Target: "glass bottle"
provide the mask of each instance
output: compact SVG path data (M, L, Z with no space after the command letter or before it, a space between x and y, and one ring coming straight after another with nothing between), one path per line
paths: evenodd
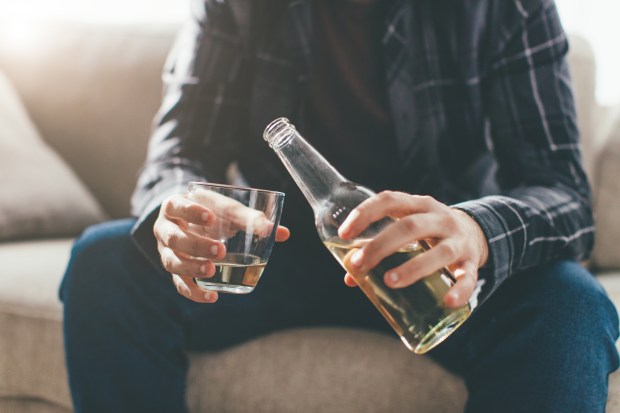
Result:
M279 157L309 202L314 212L317 231L323 243L342 265L346 256L361 247L395 220L388 217L372 224L354 240L343 240L338 235L338 229L352 210L363 201L375 194L371 190L347 180L317 151L304 139L286 118L279 118L268 124L263 136ZM357 284L393 328L407 347L415 353L423 354L441 342L468 318L471 312L469 304L458 308L449 308L444 305L444 296L455 281L453 274L446 268L442 268L410 286L397 289L388 287L384 282L384 273L430 248L425 241L421 240L404 245L400 250L383 260L367 274L355 277Z

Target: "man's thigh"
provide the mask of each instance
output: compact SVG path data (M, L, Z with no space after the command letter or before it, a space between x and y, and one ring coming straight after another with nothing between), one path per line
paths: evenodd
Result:
M488 411L494 403L505 408L512 403L513 408L504 411L522 411L515 406L539 406L532 411L557 412L564 407L571 411L600 411L595 408L606 400L607 374L618 366L618 355L614 344L618 334L618 318L615 308L596 279L578 264L571 261L557 261L513 275L470 318L466 323L441 345L431 352L431 356L464 377L469 388L471 411Z

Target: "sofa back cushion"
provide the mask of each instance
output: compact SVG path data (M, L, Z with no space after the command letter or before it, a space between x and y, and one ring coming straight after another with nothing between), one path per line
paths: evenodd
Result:
M100 207L91 194L69 167L60 158L40 137L25 109L18 95L4 74L0 73L0 241L46 237L74 236L80 233L85 227L102 221L104 217Z
M129 200L135 184L138 171L145 159L148 138L153 117L159 105L161 96L161 73L164 61L177 29L176 25L100 25L73 23L42 23L23 25L20 30L28 41L22 42L9 36L0 36L0 70L4 70L18 90L40 132L52 148L58 152L88 186L110 217L123 217L129 215Z

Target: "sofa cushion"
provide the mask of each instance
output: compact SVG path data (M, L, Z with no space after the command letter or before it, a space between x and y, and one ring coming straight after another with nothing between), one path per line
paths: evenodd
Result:
M5 76L0 72L0 179L2 189L0 193L0 240L75 235L87 226L103 220L104 215L98 204L86 188L72 171L54 151L43 142L31 121L16 92Z
M45 140L70 164L111 217L122 218L129 216L129 200L136 183L138 171L146 157L148 139L152 120L161 102L162 81L161 75L165 59L174 39L179 24L137 24L133 22L125 24L101 24L37 20L20 22L20 27L32 41L18 46L0 35L0 66L13 82Z
M306 328L278 332L218 353L193 354L188 380L189 405L192 412L222 411L233 413L301 412L378 413L382 412L463 413L466 397L466 390L462 380L452 375L425 356L419 356L408 351L396 337L367 331L339 328Z
M596 69L594 55L592 48L587 40L578 35L571 35L569 39L570 49L568 58L572 80L573 90L580 134L583 159L585 169L591 181L593 181L594 155L594 120L593 118L596 106L595 93L595 73Z
M608 271L597 274L597 278L604 288L610 298L615 304L616 308L620 308L620 270L613 271Z
M72 239L61 239L28 242L0 243L0 261L2 265L0 272L0 355L0 398L5 399L0 405L0 411L10 411L8 406L29 405L33 402L45 402L53 407L54 412L71 407L65 370L61 329L62 307L58 299L58 287L68 260L72 243ZM29 411L25 407L15 411Z
M62 306L57 294L58 288L68 262L73 241L72 239L61 239L0 243L0 261L2 265L0 272L0 310L14 314L25 314L33 317L44 318L58 321L62 320Z

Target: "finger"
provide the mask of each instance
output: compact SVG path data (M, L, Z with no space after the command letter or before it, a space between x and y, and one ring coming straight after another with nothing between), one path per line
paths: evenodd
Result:
M397 218L415 213L419 213L428 212L437 206L442 204L430 197L413 195L400 192L384 191L364 201L353 210L345 220L339 229L339 236L344 239L350 239L360 234L366 227L372 223L389 216Z
M160 249L160 255L163 266L168 272L188 277L204 278L213 276L215 272L215 266L212 261L199 260L186 256L181 256L177 254L169 248L164 247Z
M369 242L352 257L351 262L355 274L361 274L374 267L382 260L398 251L405 245L415 240L430 238L442 238L447 235L442 224L442 218L439 214L429 213L422 213L409 215L389 225L382 231L373 240Z
M190 196L190 198L208 207L211 213L214 217L211 222L216 223L218 235L230 238L240 231L256 234L260 237L267 237L271 235L274 227L274 222L266 217L262 211L249 207L238 201L225 195L201 188L197 188ZM281 236L288 238L285 231Z
M286 227L282 226L278 226L277 230L276 231L275 241L278 242L282 242L288 240L290 236L290 230Z
M354 278L351 274L347 273L346 272L344 279L344 283L349 287L357 287L358 285Z
M444 240L435 246L435 247L423 252L402 264L386 272L384 280L389 287L398 288L409 286L424 277L443 267L446 267L458 260L459 256L458 248L451 242Z
M163 245L171 249L176 253L180 253L189 255L195 257L214 259L220 259L224 257L226 253L225 245L221 242L207 237L201 236L193 232L185 231L171 221L164 221L156 227L156 235Z
M162 211L168 219L175 221L182 220L186 222L201 225L208 225L213 219L213 213L206 207L188 198L184 195L173 195L165 200L162 204Z
M455 276L457 277L457 281L454 286L452 286L444 298L445 305L452 308L460 307L466 304L471 297L475 289L478 277L477 272L477 266L472 262L468 262L455 272Z
M215 292L211 291L204 292L193 280L193 278L188 278L182 277L177 274L172 274L174 284L178 292L186 298L192 301L200 303L213 303L217 301L219 295Z
M270 236L274 229L275 224L265 216L265 214L261 211L243 206L236 209L237 212L230 219L238 229L247 231L264 238ZM277 234L277 227L276 232Z
M273 223L265 217L263 212L249 207L238 201L230 197L207 189L198 188L190 195L190 199L208 207L216 216L219 225L230 224L232 233L236 233L239 230L245 230L251 226L258 230L264 230L264 227L268 225L267 236L273 228Z

